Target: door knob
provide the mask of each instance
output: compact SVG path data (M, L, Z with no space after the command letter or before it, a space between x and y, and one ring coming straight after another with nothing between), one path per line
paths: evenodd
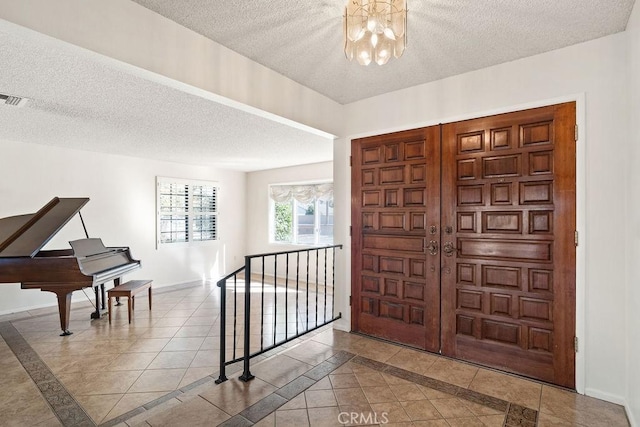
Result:
M450 257L454 254L453 253L458 249L453 246L453 243L449 242L445 243L442 249L446 257Z
M439 246L437 241L433 240L431 240L426 248L429 252L429 254L433 256L437 255Z

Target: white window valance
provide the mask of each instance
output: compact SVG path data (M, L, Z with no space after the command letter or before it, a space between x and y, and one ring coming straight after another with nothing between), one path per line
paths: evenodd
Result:
M301 203L309 203L316 199L325 200L333 199L333 183L323 183L321 184L297 185L274 185L270 186L270 198L276 202L282 203L290 201L293 199Z

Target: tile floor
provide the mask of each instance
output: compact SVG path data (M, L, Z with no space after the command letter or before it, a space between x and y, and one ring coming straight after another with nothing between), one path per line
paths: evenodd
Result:
M89 304L73 303L70 328L75 334L60 338L56 309L46 309L0 317L0 426L218 426L328 426L351 425L425 426L629 426L622 407L532 381L361 336L337 331L326 326L252 360L251 372L256 378L247 383L237 380L239 366L228 367L228 381L218 385L213 380L218 377L219 353L219 290L210 283L155 289L153 311L140 298L131 324L127 323L126 304L116 308L111 326L106 318L89 321ZM284 338L283 325L288 324L288 333L305 319L306 307L286 316L269 311L274 300L267 299L265 312L272 315L265 324L252 324L270 334L267 340ZM260 343L259 335L251 336L252 349ZM234 336L227 330L228 341Z

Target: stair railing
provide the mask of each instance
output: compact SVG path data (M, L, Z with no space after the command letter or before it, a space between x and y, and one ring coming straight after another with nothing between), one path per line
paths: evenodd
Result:
M218 281L217 285L221 290L220 337L220 369L216 384L226 381L226 366L243 360L243 372L240 378L244 382L254 378L250 371L250 359L291 341L341 318L341 313L335 314L335 269L336 249L342 249L342 244L320 247L245 256L245 265L239 268ZM260 303L260 345L257 351L251 352L252 294ZM231 359L227 361L227 312L228 298L232 303L232 311L233 345L230 353ZM242 334L243 344L241 357L237 346L240 335L238 329L238 320L242 314L243 328ZM289 329L290 305L295 305L295 332ZM284 315L283 339L278 339L279 331L278 318ZM271 330L272 339L265 343L265 330ZM272 305L265 297L265 292L273 292ZM284 294L284 301L278 299L279 290ZM265 309L272 313L270 319ZM232 298L227 292L231 290ZM280 302L280 313L277 309ZM240 305L243 312L239 313Z

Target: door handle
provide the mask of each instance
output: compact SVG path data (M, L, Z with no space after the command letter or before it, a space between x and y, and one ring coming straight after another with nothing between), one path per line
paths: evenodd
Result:
M433 256L437 255L439 247L438 242L434 240L431 240L426 248L429 252L429 254Z
M457 252L457 248L454 247L452 242L446 242L444 245L442 249L446 257L451 257L456 250Z

